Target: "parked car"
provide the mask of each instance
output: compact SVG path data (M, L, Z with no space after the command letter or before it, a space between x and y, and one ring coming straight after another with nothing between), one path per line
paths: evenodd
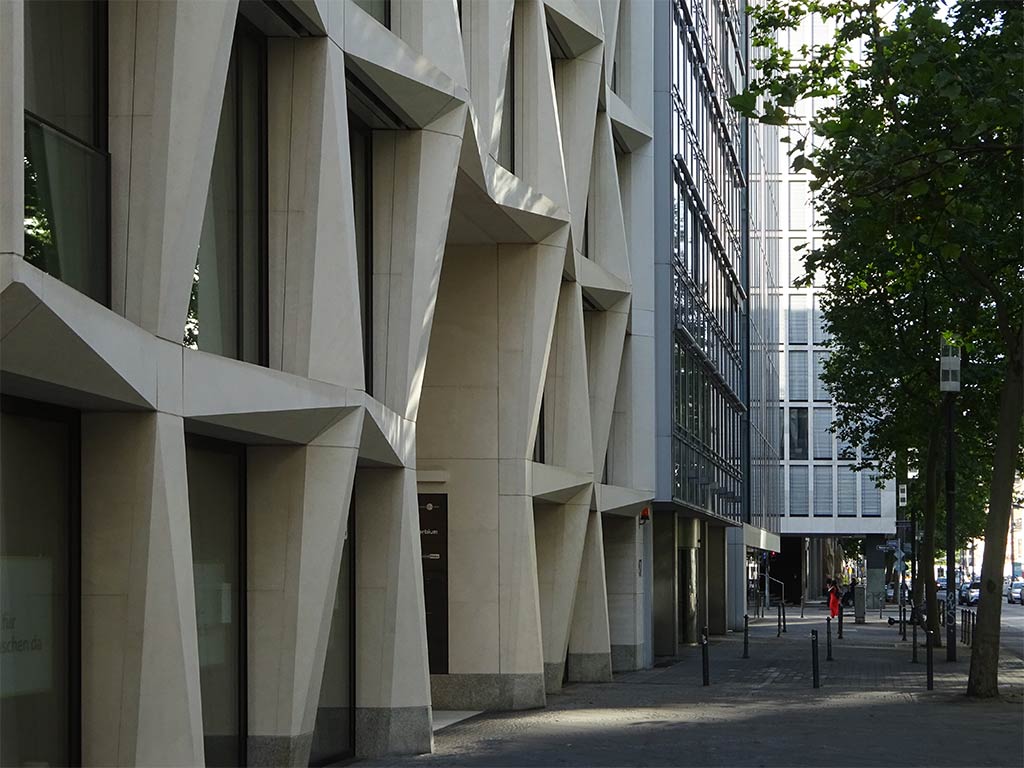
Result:
M946 599L946 578L936 578L937 595L937 599L939 603L944 603Z
M969 593L971 582L964 582L959 585L957 592L957 603L961 605L969 604Z
M980 599L981 581L975 580L967 583L967 588L964 590L965 594L965 604L970 605L976 605Z
M1006 579L1004 582L1004 595L1006 598L1008 603L1013 603L1019 599L1018 597L1022 587L1024 587L1024 580L1018 579Z
M1024 583L1018 590L1015 597L1016 602L1020 603L1024 606Z

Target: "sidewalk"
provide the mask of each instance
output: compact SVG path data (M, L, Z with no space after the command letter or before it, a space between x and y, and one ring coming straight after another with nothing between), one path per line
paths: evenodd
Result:
M910 633L906 642L876 614L864 625L845 622L843 641L833 636L833 662L826 661L825 611L813 607L804 619L787 617L787 633L777 639L775 618L751 621L750 659L742 659L742 633L711 640L710 687L701 686L701 649L685 648L678 658L658 661L666 666L618 675L610 684L573 684L549 698L546 710L481 715L436 733L434 755L365 762L360 765L459 766L829 766L1020 766L1024 761L1024 661L1007 657L1000 666L1002 700L977 702L964 698L970 650L960 645L956 664L945 662L945 649L935 650L935 691L926 691L924 648L917 665L911 663ZM822 688L812 689L810 629L818 628Z

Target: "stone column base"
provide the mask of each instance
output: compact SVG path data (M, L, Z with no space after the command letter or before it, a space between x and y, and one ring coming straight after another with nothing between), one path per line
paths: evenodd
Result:
M610 653L612 670L616 672L633 671L643 668L644 652L645 649L644 644L628 645L620 645L612 644Z
M356 753L358 757L375 757L385 755L424 754L432 752L433 741L431 707L357 708L355 721Z
M610 653L570 653L567 658L568 674L568 679L573 682L612 682L612 665Z
M544 707L546 703L544 683L544 676L539 673L525 673L507 674L494 673L490 674L463 674L431 675L431 695L433 707L439 710L519 710Z
M304 768L308 765L313 735L309 733L295 736L271 736L249 735L247 739L247 765L256 768L264 766L270 768L274 766L286 766L290 768Z

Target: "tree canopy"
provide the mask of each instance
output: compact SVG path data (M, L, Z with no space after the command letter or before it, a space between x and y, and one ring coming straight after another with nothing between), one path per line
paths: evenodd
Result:
M1024 340L1024 174L1024 7L1018 2L942 2L915 0L884 4L873 0L771 0L750 10L754 25L753 44L766 50L747 89L730 102L748 118L788 126L792 168L809 171L824 240L804 257L805 281L817 273L824 277L823 318L833 340L824 378L837 403L836 432L864 448L869 464L885 477L896 477L912 451L926 457L926 471L916 495L922 500L929 537L935 530L941 444L938 357L940 337L964 348L962 391L957 401L958 515L971 533L982 523L982 499L987 498L985 580L969 690L977 695L995 695L999 620L1001 580L1013 476L1021 467ZM791 52L780 40L811 16L831 32L828 39ZM805 129L797 125L810 100L813 113Z

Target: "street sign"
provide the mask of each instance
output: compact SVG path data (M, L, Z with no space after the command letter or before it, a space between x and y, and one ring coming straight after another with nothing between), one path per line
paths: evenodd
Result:
M900 573L905 573L908 567L906 563L902 561L898 561L895 566L895 570Z
M901 549L897 549L894 551L894 555L897 561L902 561L906 553Z
M886 542L887 547L896 548L900 546L900 542L899 539L891 539Z
M892 548L888 546L890 545L884 544L879 544L881 545L876 545L876 549L879 551L888 551Z

